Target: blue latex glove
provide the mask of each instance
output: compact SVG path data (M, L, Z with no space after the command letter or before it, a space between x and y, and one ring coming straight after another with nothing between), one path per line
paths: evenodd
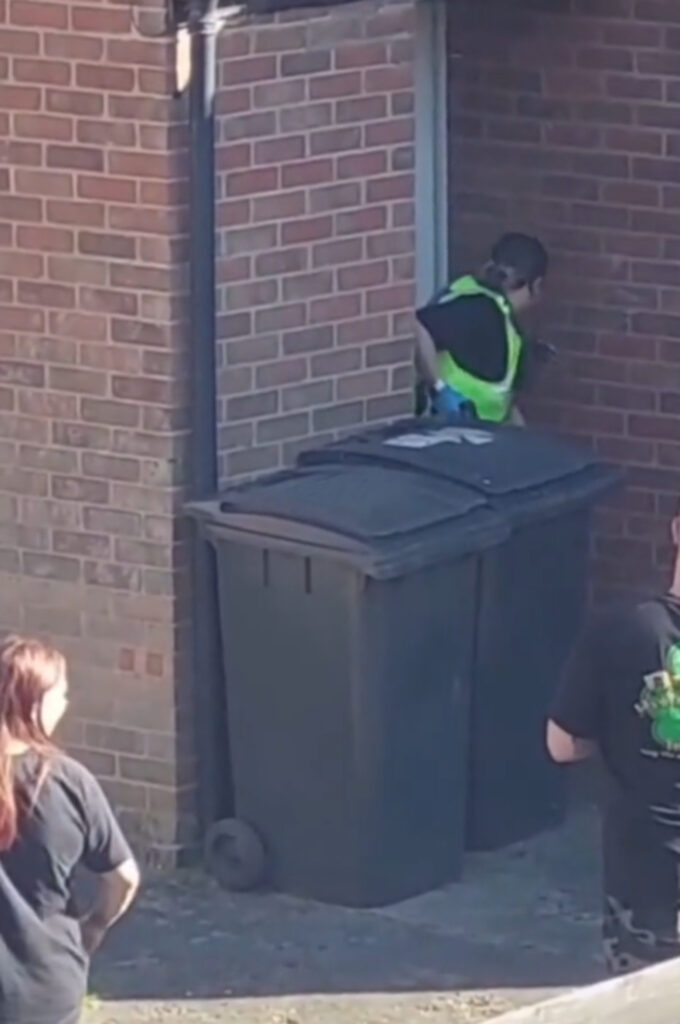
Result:
M444 388L434 394L432 402L434 414L445 415L453 415L459 413L464 405L469 404L467 399L447 384Z

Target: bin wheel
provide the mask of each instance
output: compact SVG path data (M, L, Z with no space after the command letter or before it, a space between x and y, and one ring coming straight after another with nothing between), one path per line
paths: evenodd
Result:
M253 889L262 881L265 867L265 853L264 846L257 832L247 823L238 819L224 819L213 824L207 832L204 845L204 854L207 867L220 886L230 891L243 892Z

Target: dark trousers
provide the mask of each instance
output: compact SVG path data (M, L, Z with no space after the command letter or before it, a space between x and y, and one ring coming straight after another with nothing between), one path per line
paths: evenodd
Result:
M634 815L611 806L603 812L603 880L604 898L603 943L607 967L612 974L625 974L659 962L680 956L680 945L678 934L679 880L678 856L664 844L664 832L646 816Z

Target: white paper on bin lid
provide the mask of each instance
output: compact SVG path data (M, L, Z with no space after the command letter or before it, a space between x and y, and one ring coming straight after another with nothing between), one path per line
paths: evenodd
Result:
M448 427L436 431L419 433L408 433L389 438L383 443L389 446L416 449L422 449L443 443L468 444L475 446L485 445L493 443L494 437L491 433L471 428L453 427Z

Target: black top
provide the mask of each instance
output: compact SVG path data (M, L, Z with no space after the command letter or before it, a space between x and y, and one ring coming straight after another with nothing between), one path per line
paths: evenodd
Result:
M576 737L594 740L598 744L612 787L610 794L619 806L638 816L640 812L659 828L660 839L676 848L680 840L680 600L668 596L634 603L602 613L591 621L575 647L550 714L557 724Z
M12 849L0 855L0 1024L70 1024L78 1019L79 1007L87 989L88 959L81 944L72 891L73 871L80 865L99 875L114 870L132 855L99 784L83 766L59 753L51 760L49 771L39 789L33 813ZM41 773L40 759L33 752L15 759L16 783L30 796Z
M507 339L505 318L495 301L487 295L464 296L442 303L441 298L448 292L448 288L435 296L430 303L415 312L419 323L426 329L438 351L448 351L460 367L477 378L498 383L504 379L507 371ZM526 346L523 346L515 384L516 390L521 384L523 378Z

